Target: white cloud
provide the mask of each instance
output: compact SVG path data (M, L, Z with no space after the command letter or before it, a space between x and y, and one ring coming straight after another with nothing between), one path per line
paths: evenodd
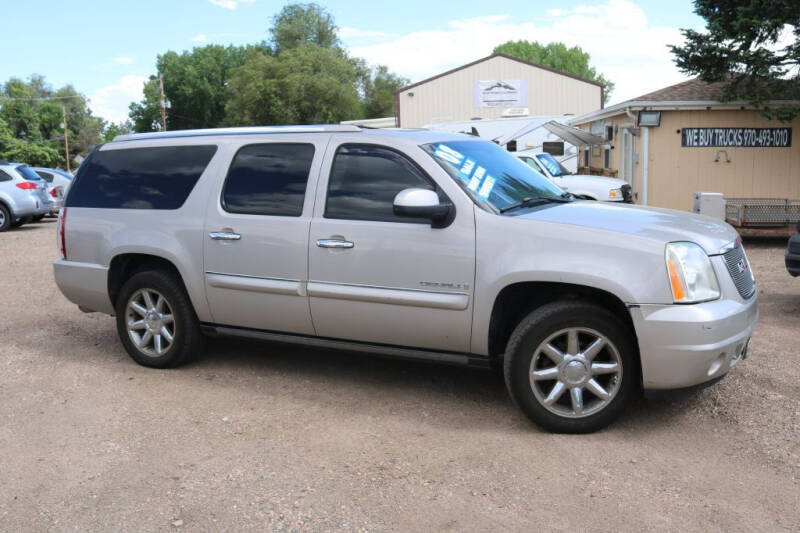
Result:
M445 28L384 37L378 36L365 43L349 43L352 54L374 64L386 64L394 71L416 81L489 55L495 46L509 40L534 40L544 43L560 41L570 46L578 45L591 55L591 64L601 73L616 84L611 103L635 97L686 79L675 67L666 44L678 44L683 41L678 28L659 26L648 21L644 10L629 0L608 0L602 4L584 5L562 10L544 22L501 15L449 21Z
M239 4L249 3L253 3L257 0L209 0L210 3L216 6L226 9L231 10L235 10Z
M95 115L112 122L126 121L128 117L128 107L131 102L140 101L143 96L143 85L148 77L133 75L124 75L117 83L97 89L89 95L89 105Z
M134 58L125 56L118 56L112 60L116 63L125 65L130 64L134 62Z
M350 41L355 40L364 40L383 39L392 37L392 35L385 32L374 30L365 30L349 27L340 27L338 33L338 34L341 39Z
M205 34L201 33L199 33L190 38L191 42L195 42L202 43L207 42L208 38Z

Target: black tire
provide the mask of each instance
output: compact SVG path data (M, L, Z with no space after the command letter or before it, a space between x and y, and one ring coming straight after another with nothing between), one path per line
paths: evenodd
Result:
M0 203L0 232L6 231L12 227L12 217L10 212L8 208L4 205Z
M130 356L140 365L157 368L173 368L188 362L201 352L203 345L199 322L189 298L182 284L173 274L159 270L142 272L134 275L123 285L116 302L116 321L119 338ZM173 332L174 336L167 350L162 355L146 354L135 345L128 331L128 305L132 297L143 289L155 291L165 298L174 320Z
M38 222L42 220L43 219L45 215L43 214L41 215L37 215L32 217L32 221L34 222Z
M597 305L580 301L559 301L544 305L528 314L517 326L510 337L504 357L504 375L507 387L514 402L537 425L557 433L589 433L605 427L618 417L631 397L638 390L640 381L640 369L634 339L628 327L609 311ZM622 366L622 379L611 376L616 393L603 408L582 418L572 418L552 412L535 395L531 375L531 362L539 346L552 336L570 328L583 328L600 333L615 347ZM588 398L599 405L603 403L600 398L589 394ZM604 348L602 353L612 353L610 348ZM569 401L571 389L565 389ZM542 388L549 382L543 382Z
M31 221L31 217L25 217L17 220L11 223L11 227L16 228L20 227L27 223Z

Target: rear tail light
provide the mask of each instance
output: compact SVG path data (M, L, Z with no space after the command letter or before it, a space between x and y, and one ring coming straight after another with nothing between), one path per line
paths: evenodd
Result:
M67 214L67 208L65 207L60 210L58 218L57 227L57 241L62 260L67 260L67 253L65 239L65 229Z
M53 198L57 198L59 197L58 190L57 188L53 188L52 190L51 188L50 194Z
M26 190L34 190L38 188L38 185L34 183L25 181L27 182L25 182L17 183L16 186L21 189Z

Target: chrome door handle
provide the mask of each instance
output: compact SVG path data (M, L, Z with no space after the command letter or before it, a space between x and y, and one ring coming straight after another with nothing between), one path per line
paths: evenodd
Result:
M237 241L241 239L241 235L236 233L230 232L209 232L209 237L214 240L233 241Z
M350 249L354 247L354 243L350 241L343 240L337 239L320 239L316 241L316 246L323 248Z

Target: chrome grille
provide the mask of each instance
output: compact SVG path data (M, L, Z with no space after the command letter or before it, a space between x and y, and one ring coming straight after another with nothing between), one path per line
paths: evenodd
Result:
M723 258L727 268L738 291L743 298L749 298L755 293L755 284L749 263L746 257L741 243L737 243L735 247L723 254Z

